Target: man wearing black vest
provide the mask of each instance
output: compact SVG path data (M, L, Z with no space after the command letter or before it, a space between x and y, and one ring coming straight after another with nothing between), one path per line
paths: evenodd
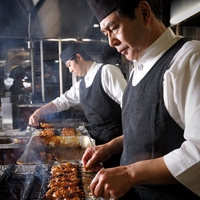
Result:
M104 161L116 153L122 152L121 162L121 166L108 169L101 169L93 180L90 186L91 192L97 197L103 197L104 199L147 200L177 200L200 199L200 122L200 43L199 41L189 40L180 36L176 36L170 28L166 28L162 22L161 12L162 6L160 0L148 0L144 1L140 0L87 0L90 6L100 23L101 31L108 37L110 46L115 48L129 60L134 62L134 67L128 84L123 96L122 113L123 136L121 136L104 145L87 149L83 157L83 162L86 167L94 170L99 168L96 164L99 160Z
M94 140L95 138L96 145L104 144L117 137L122 135L121 110L121 105L123 93L127 84L126 80L118 67L108 64L101 64L93 61L90 55L86 51L85 46L81 43L74 43L69 46L62 52L60 56L62 60L69 69L70 72L82 78L67 91L59 97L34 112L29 119L29 125L37 126L41 116L47 114L59 111L66 110L71 107L81 103L82 108L88 121L89 129L89 133ZM120 166L120 158L121 154L113 155L112 158L102 164L105 168L109 167Z

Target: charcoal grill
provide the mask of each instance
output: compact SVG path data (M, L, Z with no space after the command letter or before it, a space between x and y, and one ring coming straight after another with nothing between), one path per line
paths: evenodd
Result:
M2 177L1 181L0 194L0 199L3 200L44 200L44 198L42 198L45 194L48 189L47 187L50 176L49 172L50 172L52 166L59 164L56 162L52 162L52 161L47 164L43 164L40 162L37 163L37 165L24 166L22 165L15 165L7 166L1 176ZM96 200L96 198L92 196L88 197L85 197L85 200ZM81 167L81 161L79 160L74 160L72 161L68 161L70 162L77 163L77 161ZM102 200L104 199L100 199L98 200Z
M35 160L31 160L33 155L38 158L38 151L33 148L32 143L37 136L33 136L29 141L24 152L18 160L21 165L0 165L0 182L0 200L39 200L43 196L45 191L47 190L45 181L48 181L48 172L52 165L53 161L48 163ZM84 154L86 148L93 145L92 140L87 135L75 136L63 136L62 141L64 145L59 146L55 146L55 145L51 143L46 145L44 149L48 153L53 153L59 155L60 158L63 158L62 162L67 162L67 160L71 160L74 162L81 162L82 155ZM86 197L85 200L91 199L95 200L95 197L89 198ZM57 136L58 138L61 136Z
M15 169L19 166L13 165L10 167L6 167L5 170L1 176L0 199L3 200L20 200L22 199L37 200L40 190L42 182L36 175L36 171L34 171L34 174L30 173L25 176L20 176L22 175L15 174ZM31 187L31 191L30 189Z

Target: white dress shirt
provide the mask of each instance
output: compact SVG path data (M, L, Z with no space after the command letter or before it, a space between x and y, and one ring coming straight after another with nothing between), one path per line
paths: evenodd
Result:
M179 149L177 149L164 156L165 163L169 170L175 178L195 193L200 196L200 41L193 41L186 42L184 45L174 57L170 63L168 70L164 73L163 88L163 97L166 108L171 116L184 131L184 137L186 140ZM133 72L134 70L134 75L132 81L133 86L137 85L152 67L159 58L177 41L182 37L180 36L176 36L169 27L157 40L144 51L138 61L133 61L134 65Z
M109 98L110 97L117 103L122 107L122 99L123 93L126 87L127 83L120 69L113 65L107 64L103 66L101 76L101 80L104 91L108 94ZM58 111L66 110L75 105L80 104L80 99L79 92L80 82L83 80L80 80L75 84L67 91L59 97L52 101L55 105L57 107ZM98 63L94 62L93 63L84 78L86 86L86 88L90 86L93 82L95 76L97 72L102 65Z

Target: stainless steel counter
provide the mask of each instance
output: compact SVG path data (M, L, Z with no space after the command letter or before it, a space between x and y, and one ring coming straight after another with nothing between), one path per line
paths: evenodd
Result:
M30 108L39 108L47 104L45 103L36 103L32 104L18 104L18 107L23 108L27 107Z
M27 132L25 129L25 131L21 131L18 129L11 129L13 130L0 131L0 149L11 149L22 148L26 145L28 140L30 137Z

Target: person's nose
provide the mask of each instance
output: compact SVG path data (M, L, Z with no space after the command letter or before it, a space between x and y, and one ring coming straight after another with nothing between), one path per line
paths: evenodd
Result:
M73 71L70 67L69 70L71 74Z
M113 35L109 34L108 36L109 44L111 47L115 47L119 45L120 41Z

